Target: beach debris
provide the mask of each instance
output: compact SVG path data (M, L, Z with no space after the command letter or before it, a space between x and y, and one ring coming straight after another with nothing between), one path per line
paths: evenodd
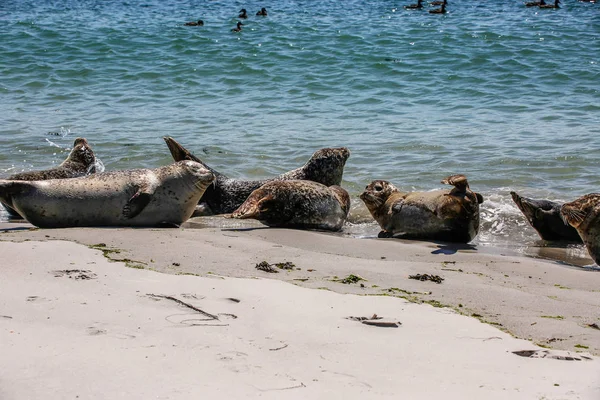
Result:
M372 326L383 327L392 327L396 328L400 326L401 322L394 321L388 320L384 320L383 317L380 317L376 314L374 314L370 317L356 317L352 316L345 318L347 319L357 321L363 324Z
M276 351L281 350L288 347L288 344L284 344L286 345L276 348L270 348L269 351Z
M352 274L351 274L346 277L342 279L333 279L333 281L338 282L345 284L350 284L357 283L360 281L367 280L358 275Z
M520 351L513 351L512 353L522 357L533 358L545 358L561 360L573 361L577 361L592 360L592 358L579 354L574 354L568 351L548 350L522 350Z
M421 281L427 281L427 280L440 284L445 280L441 277L437 275L421 274L417 274L415 275L409 275L409 279L413 279Z
M200 309L190 304L176 298L172 296L164 295L160 295L148 293L147 296L157 299L165 299L173 301L177 303L193 310L211 319L212 320L219 320L219 316L211 314Z
M235 298L233 298L229 297L231 298L227 298L225 299L235 303L240 303L241 301L242 300Z
M263 261L261 262L256 264L255 268L262 271L270 273L278 273L279 271L271 266L272 265L265 261Z
M96 279L97 275L91 271L85 270L74 269L72 270L61 270L51 271L50 273L54 274L55 277L61 277L66 276L71 279L80 280L85 280Z
M274 267L284 270L292 270L299 269L291 262L285 262L275 263L271 264L266 261L261 261L263 262L258 263L255 268L262 271L270 273L276 273L280 272L276 269Z
M594 329L600 330L600 326L596 323L591 323L593 324L588 324L587 326Z

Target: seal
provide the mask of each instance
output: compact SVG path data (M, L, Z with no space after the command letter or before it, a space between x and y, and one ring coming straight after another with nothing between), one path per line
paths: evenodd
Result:
M317 182L326 186L341 185L345 164L351 153L346 147L336 148L324 148L316 151L304 166L269 179L259 180L236 180L216 171L208 166L182 146L171 137L163 137L175 161L188 160L199 162L212 172L216 178L214 185L209 186L200 200L200 204L193 216L231 213L239 207L248 197L252 192L268 182L286 180L307 180Z
M329 187L316 182L304 180L286 180L270 182L253 191L244 203L232 214L232 218L245 219L250 218L258 220L268 226L301 229L339 231L347 219L350 207L350 198L346 190L339 186L335 185Z
M20 181L0 180L0 199L14 209L33 225L43 228L51 228L95 226L178 226L191 216L198 201L206 188L214 179L214 175L200 164L192 161L181 161L170 165L154 169L137 169L100 173L77 178L36 181Z
M12 180L36 181L40 180L72 178L82 176L96 172L95 165L96 161L95 154L85 138L76 138L72 148L67 158L58 166L47 170L29 171L16 174L10 176L5 179ZM21 217L15 210L3 203L2 204L12 218L17 218Z
M579 198L571 202L563 204L560 212L565 222L576 229L587 249L591 257L597 265L600 265L600 194L596 193L592 193Z
M581 239L576 229L565 223L560 213L562 203L553 202L548 200L535 200L521 196L512 190L510 193L514 202L526 218L529 223L537 232L542 239L548 241L564 241L577 242L581 243Z
M469 188L467 178L463 175L453 175L441 181L441 183L455 186L450 190L439 190L427 192L402 192L391 183L383 180L376 180L369 184L360 196L375 220L383 230L378 237L396 237L408 239L422 239L452 242L467 243L475 237L479 230L479 204L483 202L483 197Z

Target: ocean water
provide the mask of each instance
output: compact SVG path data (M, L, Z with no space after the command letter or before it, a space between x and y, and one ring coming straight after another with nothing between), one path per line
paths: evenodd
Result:
M358 0L334 1L220 1L2 0L0 10L0 176L33 169L44 169L63 161L75 137L86 136L106 170L160 166L172 161L162 136L172 136L215 169L237 178L265 178L300 166L319 148L346 146L353 152L346 166L343 185L354 198L348 233L359 237L374 237L379 231L357 196L373 179L385 179L408 191L440 188L440 179L459 172L468 176L471 187L483 195L481 232L475 246L509 248L522 252L543 245L510 200L510 189L530 197L566 201L600 189L600 4L565 0L557 11L528 8L520 1L449 0L446 15L404 10L403 6L414 1ZM242 33L232 33L240 8L249 10ZM204 19L204 27L185 27L183 22ZM268 8L269 17L254 16L261 7ZM584 250L575 246L574 253L585 254Z

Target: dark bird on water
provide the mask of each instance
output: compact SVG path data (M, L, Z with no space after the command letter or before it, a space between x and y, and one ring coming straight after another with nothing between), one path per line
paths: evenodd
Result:
M540 5L539 8L550 9L557 9L561 7L559 6L560 0L555 0L554 3L555 4L548 4Z
M231 29L232 32L240 32L242 30L242 26L245 25L241 22L238 22L236 28Z
M439 1L440 0L436 1L433 1L429 3L430 5L435 6L447 5L447 0Z
M241 9L239 12L238 18L245 19L247 19L248 18L246 9Z
M412 4L404 6L404 8L410 10L419 9L423 8L422 4L422 0L417 0L417 2L416 4Z
M203 20L199 20L197 22L193 21L191 22L187 22L183 25L188 26L203 26L204 24Z
M268 15L267 12L266 8L262 7L264 8L260 8L262 9L255 14L258 16L266 16Z
M442 14L446 13L446 8L445 10L446 5L444 4L442 4L440 8L431 10L429 10L429 13L436 14Z
M536 1L526 2L525 5L527 7L532 7L544 5L546 4L544 0L538 0L540 1Z

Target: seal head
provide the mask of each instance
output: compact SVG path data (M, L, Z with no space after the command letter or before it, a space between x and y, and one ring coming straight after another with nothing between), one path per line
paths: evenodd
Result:
M581 238L575 228L565 223L560 213L562 204L546 200L537 200L524 197L511 190L510 194L514 202L526 218L529 223L537 232L542 240L553 241L562 241L581 242Z
M249 218L256 219L268 226L301 229L308 229L334 231L340 231L347 218L350 207L350 198L347 192L339 186L333 186L329 187L312 181L302 181L291 180L287 181L276 181L268 183L253 191L246 201L232 214L233 218L245 219Z
M577 230L590 255L596 264L599 265L600 259L600 194L596 193L592 193L579 198L562 206L560 212L565 222L569 224Z

